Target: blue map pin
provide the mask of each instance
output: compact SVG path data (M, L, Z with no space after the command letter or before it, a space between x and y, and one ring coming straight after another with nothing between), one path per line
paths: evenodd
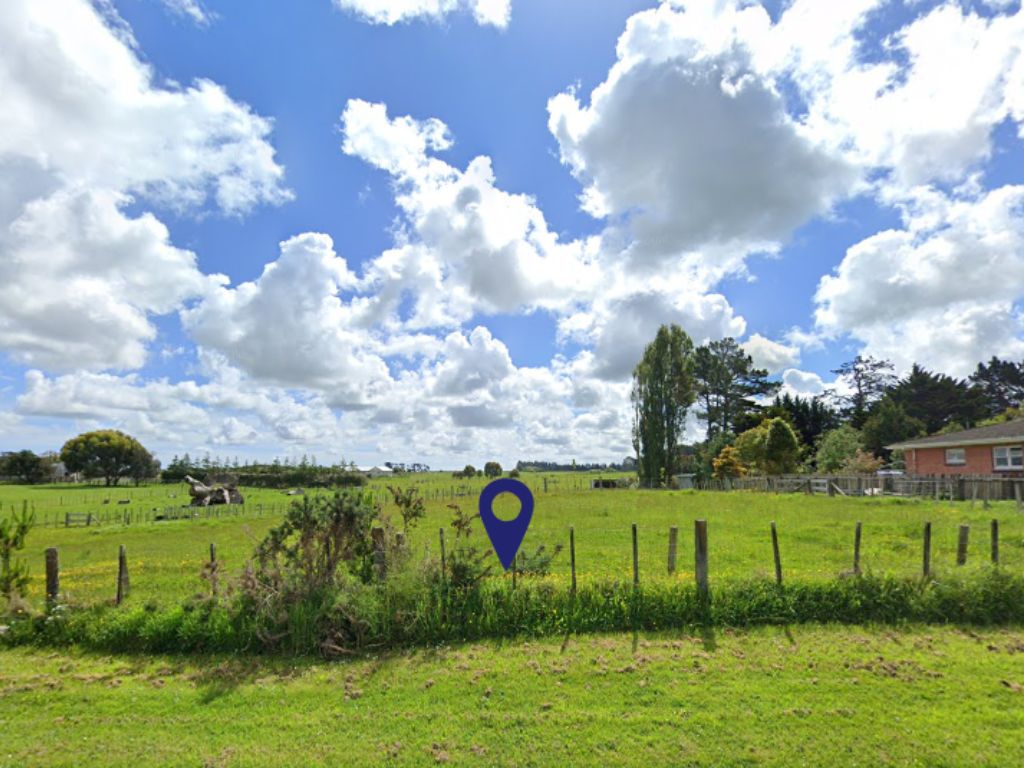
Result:
M501 478L493 481L484 488L479 499L479 514L498 558L506 571L510 568L525 536L531 520L534 508L534 499L528 487L520 481L509 478ZM521 506L520 514L513 520L505 521L498 518L493 511L493 504L497 496L502 493L511 493L519 499Z

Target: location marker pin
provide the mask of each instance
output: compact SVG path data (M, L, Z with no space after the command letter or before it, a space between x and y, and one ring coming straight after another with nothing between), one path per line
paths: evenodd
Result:
M498 558L505 570L509 569L512 565L530 524L534 508L534 499L528 487L520 481L509 478L503 478L492 481L484 488L479 498L479 514ZM520 514L513 520L505 521L498 518L493 511L493 504L497 496L502 493L511 493L519 499L521 506Z

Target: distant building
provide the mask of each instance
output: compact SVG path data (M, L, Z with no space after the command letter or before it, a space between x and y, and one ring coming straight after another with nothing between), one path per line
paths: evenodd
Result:
M632 456L628 456L622 460L622 465L623 470L629 471L633 471L637 468L638 464L636 457Z
M911 440L887 446L890 450L903 450L907 475L996 475L1006 477L1024 477L1024 418L988 426Z
M371 467L357 467L357 471L365 475L370 478L389 477L393 476L394 474L393 470L385 466L379 466L375 465Z

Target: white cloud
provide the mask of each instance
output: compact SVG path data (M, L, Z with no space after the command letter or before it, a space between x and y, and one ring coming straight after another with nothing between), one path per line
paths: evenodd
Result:
M281 257L266 266L258 279L233 288L221 287L210 293L201 303L182 312L182 322L197 344L223 354L235 365L253 377L278 384L318 389L329 392L338 404L358 405L391 380L387 367L380 357L367 350L371 333L361 318L358 305L339 297L357 284L344 259L335 254L330 236L308 232L281 243Z
M391 25L423 18L439 21L452 13L471 12L478 24L506 28L509 23L511 12L511 0L333 0L334 4L342 10L353 12L370 23Z
M21 363L56 370L83 368L137 368L145 362L148 342L157 335L148 315L171 313L183 300L196 296L216 284L219 278L201 275L193 253L171 246L167 228L149 213L130 220L120 210L124 196L102 191L64 189L28 203L0 240L0 346Z
M812 216L826 212L832 202L850 191L858 175L837 152L826 150L787 113L784 100L769 77L755 66L753 40L769 33L768 15L760 6L736 8L728 4L690 3L680 12L667 5L632 16L617 46L618 60L603 83L593 90L588 104L581 104L575 91L564 92L549 101L549 126L560 147L562 159L585 184L585 208L597 216L626 216L636 240L631 252L642 260L660 259L713 244L735 243L747 250L767 250Z
M793 396L811 397L823 394L825 390L825 385L821 377L815 373L791 368L784 371L782 376L783 386L780 394L789 394Z
M892 359L904 370L914 361L954 374L963 375L988 356L1015 357L1023 350L1021 319L1013 304L1024 298L1024 186L1007 186L963 199L950 198L932 189L918 190L915 201L904 209L905 229L880 232L851 247L834 273L823 278L816 293L818 327L831 334L848 333L862 341L869 353Z
M220 86L203 79L184 89L172 84L157 85L154 71L141 60L130 30L110 4L73 0L11 0L0 4L0 91L5 97L0 116L0 345L19 362L55 370L139 367L145 362L148 344L156 336L151 316L171 313L186 300L200 295L220 279L200 273L193 253L172 246L167 228L150 213L129 217L123 210L132 202L158 201L184 211L210 203L230 214L241 214L260 203L279 203L291 197L282 184L283 173L267 140L272 124L230 98Z
M452 141L446 126L436 119L418 121L408 117L389 118L385 106L351 99L342 116L344 151L388 172L393 177L397 202L403 217L397 244L368 265L361 288L372 295L367 306L376 322L416 329L457 326L477 313L489 313L561 309L593 292L601 276L594 260L598 240L562 242L548 228L543 215L529 196L507 193L496 186L489 157L475 157L463 172L428 153L448 149ZM397 314L404 297L414 299L410 316L401 320Z
M800 352L798 348L785 345L767 338L755 332L747 341L743 342L741 346L752 358L756 367L768 370L769 374L774 374L786 368L790 368L798 363L800 358Z
M165 7L176 15L188 18L196 24L201 26L205 26L212 22L215 17L205 6L200 0L161 0Z

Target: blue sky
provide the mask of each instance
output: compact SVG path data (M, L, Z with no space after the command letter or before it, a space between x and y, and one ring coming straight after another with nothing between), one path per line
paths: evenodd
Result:
M697 341L732 334L794 394L815 395L834 382L830 370L859 353L888 357L903 371L914 361L962 377L987 356L1024 358L1024 187L1024 19L1019 2L769 2L537 2L530 0L317 0L280 6L207 0L15 0L0 12L0 87L13 95L0 128L0 343L0 449L53 449L81 429L112 425L137 435L164 459L181 452L250 456L302 455L458 465L485 457L618 460L629 451L628 372L660 322L679 322Z

